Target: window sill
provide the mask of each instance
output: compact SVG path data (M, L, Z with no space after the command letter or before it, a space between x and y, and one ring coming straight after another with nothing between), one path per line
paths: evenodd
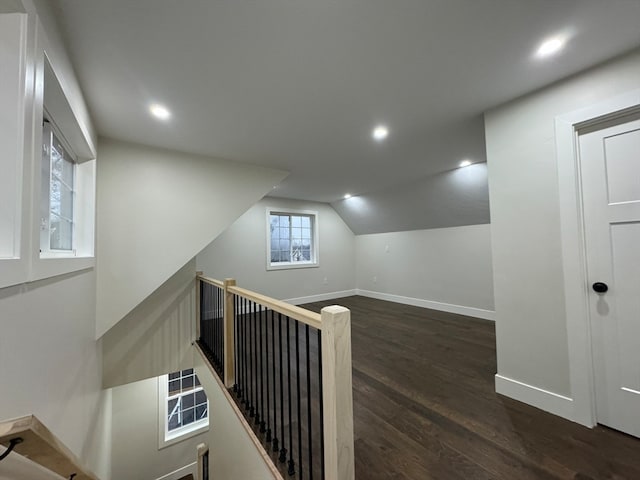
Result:
M209 422L208 419L205 421L201 421L183 428L179 430L166 435L164 439L160 439L159 449L162 449L206 432L209 430Z
M304 262L286 263L282 263L274 264L268 264L266 268L267 271L278 270L299 269L306 268L315 268L319 267L319 262Z

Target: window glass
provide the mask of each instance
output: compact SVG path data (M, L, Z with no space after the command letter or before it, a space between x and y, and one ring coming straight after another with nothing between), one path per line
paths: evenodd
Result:
M208 401L205 393L192 368L178 372L170 373L166 378L167 386L167 399L166 430L168 434L178 434L183 431L190 431L194 428L204 424L208 424Z
M315 241L316 213L287 213L270 211L268 215L269 221L269 248L268 255L270 267L305 265L317 265L317 255Z
M57 251L70 252L74 249L73 235L74 237L75 163L73 158L69 152L63 145L49 122L45 122L43 128L42 188L41 217L41 252Z

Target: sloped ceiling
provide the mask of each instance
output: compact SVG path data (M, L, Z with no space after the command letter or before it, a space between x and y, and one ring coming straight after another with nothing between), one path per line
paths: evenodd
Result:
M345 193L366 194L454 168L462 158L485 161L484 145L475 133L482 128L482 113L490 108L640 46L640 2L635 0L404 0L295 1L285 0L240 1L236 0L47 0L54 8L99 134L132 142L284 169L292 173L273 194L282 197L334 202ZM542 61L533 55L543 38L560 33L568 37L567 47L559 56ZM164 102L174 113L170 122L159 123L148 115L148 103L154 101ZM379 145L369 138L373 125L386 122L391 132L387 141Z

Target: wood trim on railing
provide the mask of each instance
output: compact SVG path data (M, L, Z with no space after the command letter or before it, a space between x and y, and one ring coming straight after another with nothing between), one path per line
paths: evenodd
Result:
M322 322L320 314L277 300L271 298L236 286L227 288L229 292L240 296L246 298L270 309L288 316L291 318L301 322L319 330L322 330Z
M210 459L208 456L209 450L208 444L202 443L197 446L197 475L196 480L209 480L210 476L209 477L210 463L209 465ZM205 456L208 457L205 462ZM205 472L205 468L208 470Z
M197 278L202 281L223 289L224 287L224 282L215 279L202 275L197 275Z
M335 305L322 308L321 312L324 328L321 333L322 351L322 374L324 417L324 453L325 473L326 479L345 480L351 480L355 479L352 380L351 343L351 330L350 311L343 307Z
M24 440L16 445L11 455L15 452L51 471L67 479L75 473L74 480L98 480L97 476L81 466L79 459L47 428L33 415L23 417L0 423L0 444L8 448L12 439L19 437Z

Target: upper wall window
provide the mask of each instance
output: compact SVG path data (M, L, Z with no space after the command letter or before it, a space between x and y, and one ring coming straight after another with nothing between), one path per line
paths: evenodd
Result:
M33 205L34 246L39 246L39 256L36 249L31 264L31 281L93 267L95 262L94 254L95 220L95 188L96 156L91 137L87 133L87 124L81 124L71 105L71 98L67 97L47 54L43 51L43 59L41 68L43 101L38 126L42 134L38 136L36 167L33 173L36 200Z
M75 254L74 232L75 174L75 158L63 144L61 140L61 135L55 132L50 122L45 120L43 128L43 140L41 188L41 206L40 227L41 231L40 246L41 253L56 253Z
M267 269L278 269L312 267L318 266L318 212L304 211L284 211L272 209L267 209Z

